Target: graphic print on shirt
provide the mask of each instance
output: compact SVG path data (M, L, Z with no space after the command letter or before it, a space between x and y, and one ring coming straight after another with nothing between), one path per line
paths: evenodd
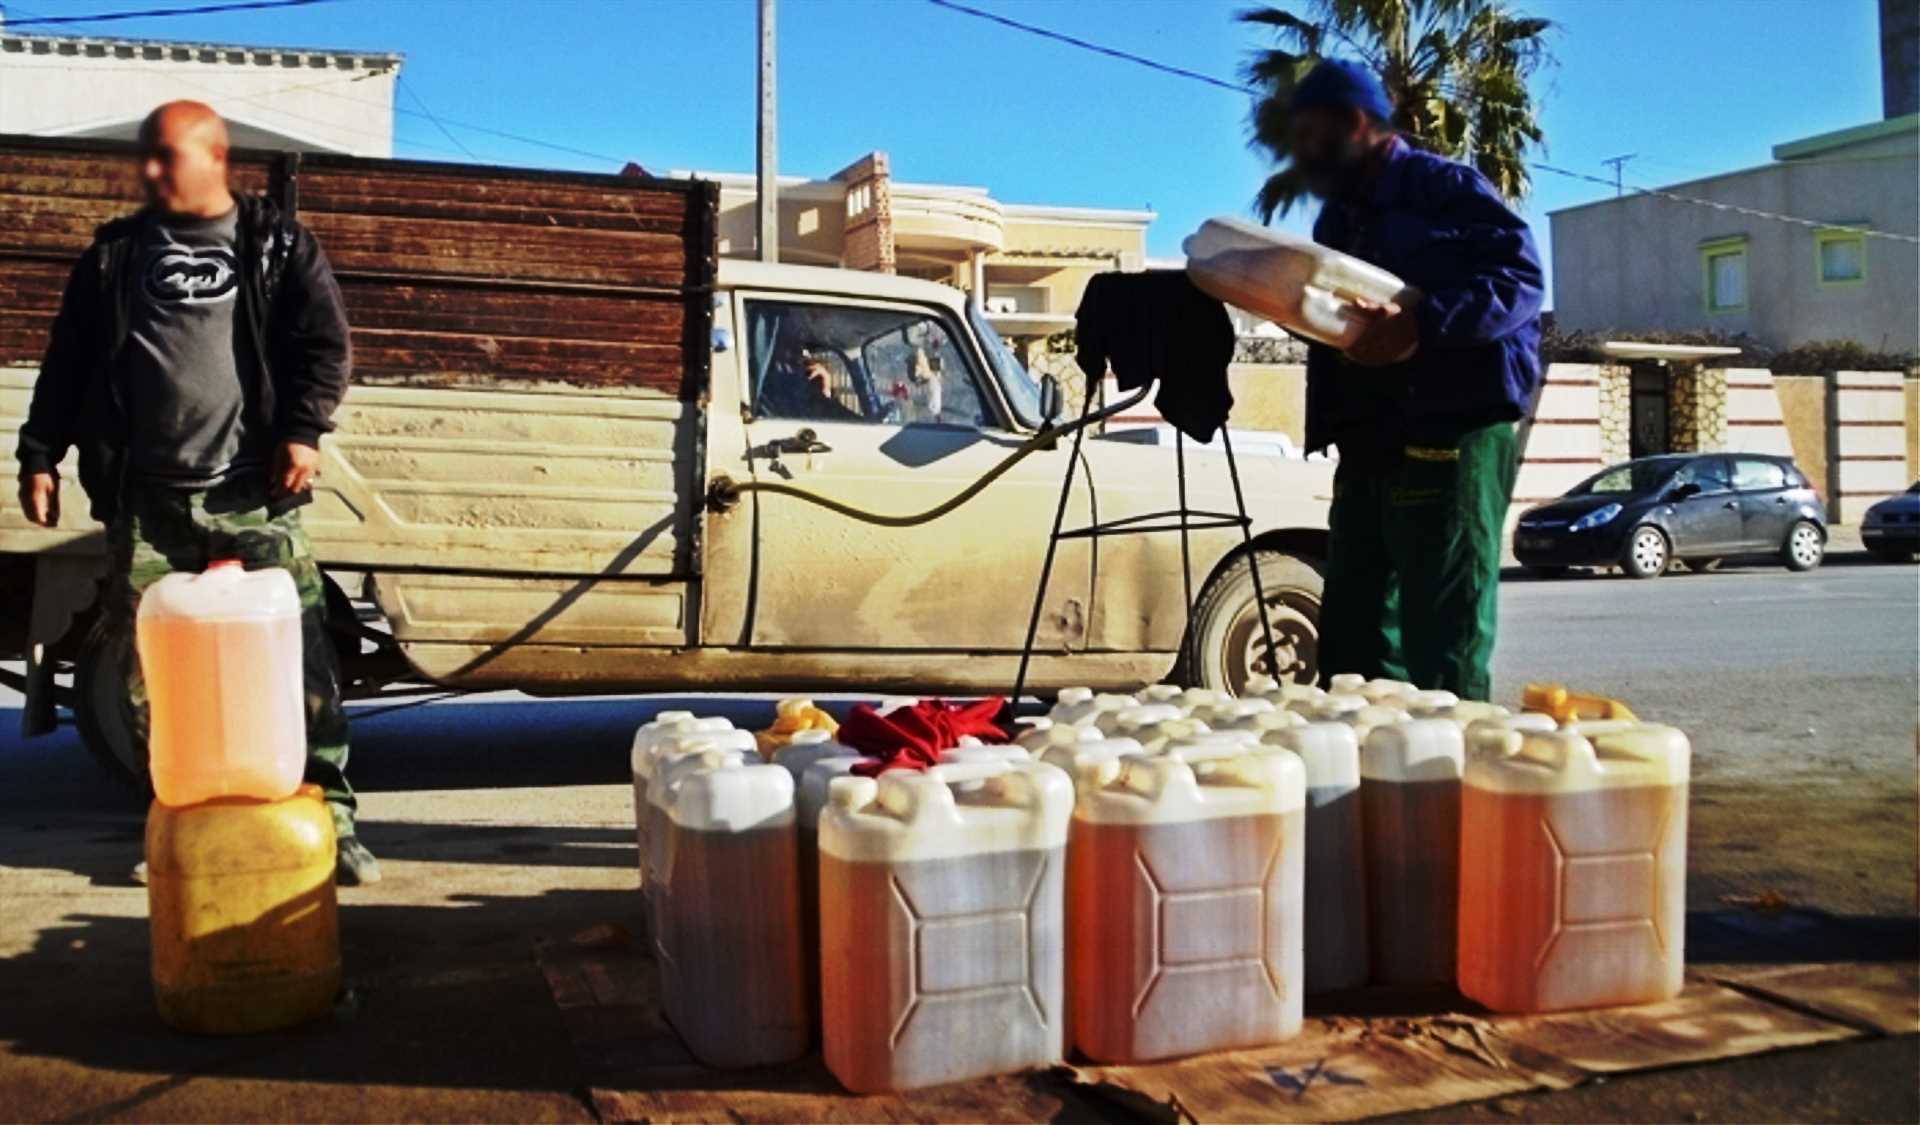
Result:
M233 252L225 247L194 248L176 243L170 243L156 248L149 253L144 274L144 288L149 298L161 304L209 304L233 299L238 279L237 266Z

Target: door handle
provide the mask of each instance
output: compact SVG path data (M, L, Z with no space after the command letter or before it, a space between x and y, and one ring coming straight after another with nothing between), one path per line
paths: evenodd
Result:
M1788 502L1787 498L1783 496L1780 496L1775 498L1776 505L1786 505Z
M1739 506L1738 501L1729 501L1723 503L1723 508L1730 510L1738 510Z
M832 452L832 446L820 440L816 432L810 428L803 428L790 437L775 439L771 444L776 452L800 455Z

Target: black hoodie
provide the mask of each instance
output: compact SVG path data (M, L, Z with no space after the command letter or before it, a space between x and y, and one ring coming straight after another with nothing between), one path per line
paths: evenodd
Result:
M344 304L325 256L312 234L263 196L240 196L237 252L241 276L238 312L256 362L246 367L261 383L250 398L256 415L248 421L278 443L290 441L316 447L348 385L350 348ZM22 475L53 471L71 447L79 448L81 482L91 499L93 517L105 523L115 515L124 472L127 424L112 373L128 336L130 286L138 283L131 261L143 215L136 214L102 225L69 277L38 376L28 417L20 432L17 455Z

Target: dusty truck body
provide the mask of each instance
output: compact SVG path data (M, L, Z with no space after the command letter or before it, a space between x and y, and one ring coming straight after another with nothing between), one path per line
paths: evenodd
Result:
M715 188L709 183L328 157L238 154L238 186L272 193L315 232L334 264L353 326L354 380L328 439L306 524L338 594L331 608L348 678L362 694L402 680L541 693L786 689L988 692L1011 686L1073 443L1037 450L953 512L913 526L875 526L787 495L729 489L728 482L777 481L884 515L924 511L960 491L1038 432L1049 391L1026 373L959 290L891 275L721 260L714 245ZM1129 688L1165 677L1183 657L1190 679L1233 685L1253 669L1312 674L1330 474L1325 464L1250 455L1240 461L1278 651L1264 654L1239 529L1208 528L1191 534L1192 630L1178 534L1063 540L1040 618L1030 685ZM0 425L10 457L63 280L96 223L130 207L122 148L0 137ZM106 547L69 464L63 467L60 528L31 527L9 501L0 519L0 658L27 658L28 729L50 726L60 673L75 674L69 701L90 744L121 741L95 700L115 690L89 625ZM1176 506L1174 450L1088 437L1072 473L1068 527ZM1193 447L1186 454L1190 506L1232 512L1231 481L1219 454Z

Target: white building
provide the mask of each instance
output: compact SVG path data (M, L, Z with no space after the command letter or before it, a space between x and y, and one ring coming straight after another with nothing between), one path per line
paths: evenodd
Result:
M386 158L392 154L394 89L403 56L397 54L78 36L49 36L9 33L0 27L0 132L56 137L133 139L141 120L158 104L177 99L203 100L228 120L235 146L330 152Z

